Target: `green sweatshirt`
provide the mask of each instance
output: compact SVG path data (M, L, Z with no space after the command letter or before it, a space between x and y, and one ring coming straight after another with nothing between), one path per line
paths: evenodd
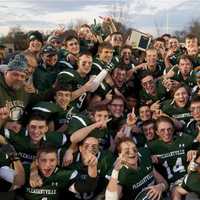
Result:
M10 110L10 118L13 120L19 120L22 115L25 108L28 102L29 96L30 96L29 94L25 92L23 88L18 90L14 90L7 85L5 81L4 77L1 73L0 78L0 107L7 106Z

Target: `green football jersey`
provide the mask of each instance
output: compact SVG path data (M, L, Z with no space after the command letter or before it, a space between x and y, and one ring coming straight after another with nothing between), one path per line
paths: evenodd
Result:
M105 98L106 94L111 90L113 90L113 88L108 84L104 81L101 83L100 84L100 85L94 93L94 94L99 96L103 98Z
M79 73L76 70L70 69L63 71L59 73L57 77L57 81L61 84L66 85L70 84L74 90L78 89L79 87L79 85L83 85L86 81L87 77L85 79L81 77Z
M100 61L98 57L97 57L95 58L94 58L92 66L90 73L90 75L98 75L104 68L105 70L105 66L106 64L101 61Z
M161 165L162 166L164 171L160 173L167 179L169 183L173 183L184 176L187 172L187 151L192 149L193 143L194 145L193 139L190 135L183 134L179 136L174 136L173 141L172 143L168 144L159 139L157 139L153 141L149 144L149 148L151 152L152 155L156 155L158 157L159 161L159 165Z
M192 117L188 106L182 108L181 106L181 108L176 106L173 100L167 100L163 102L162 101L161 109L162 111L171 117L172 117L180 121L184 125L185 125L190 121Z
M194 192L200 196L200 174L197 172L193 172L191 173L186 175L184 178L182 185L182 187L188 191L189 192Z
M55 115L53 121L54 119L55 130L57 130L61 127L63 126L61 125L67 125L71 119L73 115L78 112L74 107L70 107L66 110L63 110Z
M171 56L170 57L169 59L171 64L174 65L178 64L180 57L183 53L181 49L177 49L175 53Z
M44 64L40 64L36 69L33 74L33 80L34 86L40 91L38 92L42 92L50 90L56 79L58 73L61 72L62 68L62 65L59 63L57 63L53 66L48 66L43 63Z
M106 178L108 171L110 171L113 166L115 159L112 153L108 151L101 151L96 155L98 162L97 169L98 177L98 181L96 190L94 192L78 194L69 194L72 195L72 199L80 199L87 200L92 199L106 188L108 182ZM84 166L81 160L81 155L79 152L74 158L74 162L68 167L69 169L78 171L80 180L81 178L83 181L88 174L88 170L86 166Z
M68 125L67 130L66 132L70 135L74 133L76 131L80 129L88 126L92 124L93 123L89 117L84 115L73 115ZM110 146L110 144L111 132L109 128L105 128L103 129L95 128L90 134L89 132L89 136L91 136L97 138L99 141L99 143L101 150L105 150L109 148Z
M10 161L8 155L5 153L1 151L0 152L0 167L5 166L9 166L10 165Z
M65 110L62 108L57 104L53 102L47 102L43 101L36 104L36 105L32 107L32 110L40 113L49 119L54 121L55 130L59 129L62 125L67 124L70 120L73 114L77 113L76 112L74 108L75 107L69 107Z
M65 61L67 56L69 53L64 47L61 47L58 52L58 59L59 57L58 61L59 60Z
M120 169L118 179L119 184L123 187L122 191L123 197L121 198L125 200L134 199L137 195L138 193L147 187L155 184L155 179L153 175L153 165L151 161L150 155L148 150L142 148L139 152L139 165L138 169L135 170L130 168L125 167L125 166Z
M59 106L53 102L42 101L40 102L39 102L32 107L32 110L40 113L44 116L51 119L53 118L53 115L57 115L56 114L63 111L63 109Z
M172 79L177 81L181 83L186 85L191 88L195 86L197 84L196 80L196 76L195 71L192 70L189 74L187 78L185 80L183 77L179 69L177 69L179 68L175 66L173 69L173 70L175 74L173 78L172 76Z
M83 52L90 51L93 55L93 52L95 56L97 50L96 47L97 44L93 42L95 41L89 40L81 39L79 40L80 46L80 50L81 54Z
M69 51L64 48L66 47L61 47L58 51L58 58L59 68L61 64L62 65L62 69L67 69L65 68L70 69L77 69L77 65L76 61L75 63L70 62L70 59L67 58L70 53L68 52Z
M2 74L0 72L0 107L3 106L5 106L9 108L10 112L10 119L13 120L19 120L22 116L24 112L24 110L27 105L29 101L30 94L26 93L22 87L22 89L14 90L8 87Z
M141 105L147 104L150 105L155 102L159 100L160 100L160 102L164 101L167 97L168 95L166 90L164 86L162 85L161 80L157 80L159 81L156 81L156 95L154 96L151 95L144 90L145 89L140 90L139 94L140 102Z
M155 70L154 71L149 69L148 67L145 69L141 69L137 71L137 76L140 78L142 74L147 73L151 74L155 79L158 78L163 75L164 69L165 71L165 67L164 63L160 62L157 62L155 68Z
M17 134L7 129L4 129L4 135L8 140L15 148L20 158L23 163L31 163L35 158L39 145L43 143L49 143L56 146L56 148L59 148L64 145L68 146L70 141L67 136L61 133L54 132L46 133L44 137L42 139L39 144L34 144L32 143L29 135L28 136L28 131L29 130L25 129L18 133Z
M114 56L109 64L105 63L102 61L97 57L94 59L91 71L90 72L90 76L96 76L104 69L106 69L110 74L110 70L111 71L117 67L119 62L119 58L118 56ZM95 94L96 94L102 97L106 97L105 96L112 88L104 79L100 84L96 91L95 90Z
M94 137L98 139L100 148L101 150L105 150L109 149L110 145L110 142L111 136L110 132L108 128L105 128L101 129L97 128L91 132L90 135L90 136Z
M82 86L89 80L89 76L84 77L84 78L80 76L80 75L76 70L72 70L68 69L70 70L63 71L59 73L57 77L57 81L61 84L66 85L71 85L74 91L78 89ZM73 106L77 109L79 110L81 109L83 105L85 100L86 100L87 93L85 92L79 97L73 101L71 102L71 106Z
M87 126L91 125L92 123L91 118L90 120L89 116L81 114L77 114L79 115L72 115L72 116L69 122L67 129L67 133L70 135L76 131Z
M136 144L137 148L145 147L147 142L145 135L142 133L132 133L131 137L135 144Z
M115 56L120 57L121 49L120 47L114 47L113 50L113 56Z
M69 186L73 183L78 174L78 172L73 170L67 170L56 168L52 175L49 177L42 177L43 184L42 187L33 188L29 185L30 169L30 165L26 165L24 166L26 178L25 184L23 188L23 197L27 200L59 200L61 192L64 190L68 190Z
M197 122L193 119L191 119L187 124L185 129L185 133L190 135L194 137L195 139L197 137L198 133L198 126Z
M120 61L118 56L113 56L113 57L110 63L108 64L109 63L105 63L98 58L99 57L94 58L92 68L90 74L91 75L97 75L104 69L108 69L106 70L111 71L117 67L119 62Z
M195 56L190 56L190 57L192 64L192 65L194 69L199 66L200 66L200 53L199 53Z

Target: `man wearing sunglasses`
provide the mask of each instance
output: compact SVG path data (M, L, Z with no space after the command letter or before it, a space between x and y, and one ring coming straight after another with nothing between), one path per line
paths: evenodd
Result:
M52 88L52 86L54 83L56 79L58 73L63 70L63 66L64 68L67 66L61 65L58 61L58 52L56 48L52 45L50 44L48 44L44 46L41 51L41 60L42 60L38 67L35 71L33 75L33 82L35 86L38 90L40 92L44 92Z

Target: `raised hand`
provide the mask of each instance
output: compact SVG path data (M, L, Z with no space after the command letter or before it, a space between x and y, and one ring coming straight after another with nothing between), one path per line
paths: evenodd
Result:
M9 108L5 106L4 107L0 107L0 121L2 121L6 120L9 116Z
M137 118L135 114L135 109L133 106L132 111L132 112L127 115L127 120L126 121L127 125L131 127L135 125L137 120Z
M72 151L68 149L68 151L67 149L64 155L63 160L62 166L63 165L65 167L66 167L72 163L73 161L73 151Z

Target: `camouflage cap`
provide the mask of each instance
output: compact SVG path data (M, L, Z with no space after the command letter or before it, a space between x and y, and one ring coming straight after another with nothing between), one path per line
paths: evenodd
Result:
M44 53L51 55L56 55L58 52L56 48L52 45L51 44L47 44L44 46L43 47L41 51L42 54L46 54Z
M22 71L22 72L26 69L28 64L27 60L25 56L21 54L19 54L15 56L15 58L8 63L8 70Z

